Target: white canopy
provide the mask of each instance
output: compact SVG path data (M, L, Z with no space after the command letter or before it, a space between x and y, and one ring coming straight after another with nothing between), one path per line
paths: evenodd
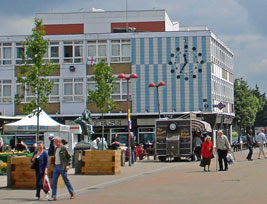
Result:
M4 125L4 131L7 132L35 132L37 129L37 113L33 112L22 119L18 121ZM39 115L39 126L40 132L68 132L70 131L70 127L68 125L64 125L59 123L54 120L49 116L42 110L41 111Z

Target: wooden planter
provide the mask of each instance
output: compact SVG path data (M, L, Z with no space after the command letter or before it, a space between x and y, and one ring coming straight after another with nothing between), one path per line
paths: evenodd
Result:
M93 175L112 175L119 174L121 170L121 151L119 150L103 150L105 151L97 150L85 150L84 152L83 150L82 163L82 174Z
M14 189L35 189L36 187L36 181L35 170L34 170L30 168L31 164L31 157L21 156L23 157L9 157L7 163L8 161L8 172L7 177L8 183L8 187ZM48 174L51 186L52 186L52 178L54 165L52 163L53 158L49 156L49 163ZM64 182L61 176L60 176L58 180L58 184L57 185L58 187L62 187L64 186Z

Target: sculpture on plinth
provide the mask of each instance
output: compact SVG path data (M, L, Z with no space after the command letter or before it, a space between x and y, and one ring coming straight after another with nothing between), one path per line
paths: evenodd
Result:
M85 135L89 136L88 137L88 141L86 142L91 142L91 134L94 133L93 130L92 120L91 116L91 112L86 108L80 117L74 120L74 122L80 125L82 130L81 139L81 140L83 143L85 139Z

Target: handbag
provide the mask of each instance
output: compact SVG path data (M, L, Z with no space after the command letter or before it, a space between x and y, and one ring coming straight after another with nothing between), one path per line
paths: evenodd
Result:
M44 176L43 185L43 189L48 192L49 190L50 192L51 188L48 176L46 175Z
M205 167L205 161L203 159L200 161L200 165L198 166L202 167Z
M36 169L37 167L36 158L31 164L30 168L32 169Z

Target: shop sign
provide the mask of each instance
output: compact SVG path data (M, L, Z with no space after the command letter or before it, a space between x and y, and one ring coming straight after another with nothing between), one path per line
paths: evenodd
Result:
M127 120L111 119L105 119L104 122L104 126L127 126ZM103 121L99 119L100 120L93 120L93 126L102 126Z

